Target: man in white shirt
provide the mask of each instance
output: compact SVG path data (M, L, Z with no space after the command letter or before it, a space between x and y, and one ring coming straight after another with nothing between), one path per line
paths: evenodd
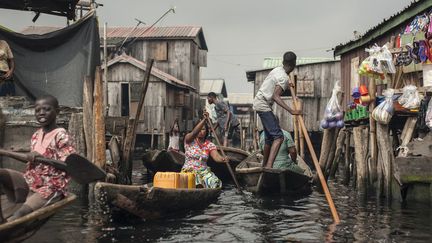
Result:
M272 168L275 159L281 145L284 140L284 136L277 119L272 110L272 107L274 102L293 115L300 115L301 111L292 109L282 100L281 96L284 91L289 88L288 85L294 85L289 80L289 75L294 69L296 65L296 55L292 52L286 52L283 56L283 66L275 68L271 71L262 84L255 97L253 103L253 108L259 116L264 129L266 139L264 149L264 154L263 167Z

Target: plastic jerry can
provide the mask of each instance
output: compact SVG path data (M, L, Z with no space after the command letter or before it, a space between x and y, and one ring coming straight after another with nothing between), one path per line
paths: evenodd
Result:
M186 173L182 173L186 175L187 175L187 188L189 189L196 188L195 179L195 174L193 173L188 172Z
M185 173L180 173L180 180L179 187L177 188L182 188L187 189L188 187L188 175Z
M157 172L154 177L153 185L154 187L165 188L179 188L180 184L181 184L180 179L180 175L179 173L171 172Z

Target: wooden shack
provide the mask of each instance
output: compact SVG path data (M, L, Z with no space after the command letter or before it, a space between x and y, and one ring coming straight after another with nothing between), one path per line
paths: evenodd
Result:
M387 200L396 199L413 199L419 201L432 201L431 185L432 170L430 165L432 161L432 152L430 148L427 154L424 149L420 157L413 156L419 148L415 141L410 141L416 136L423 137L426 133L417 128L416 124L422 118L417 111L404 110L396 107L398 103L394 101L395 112L389 124L380 124L370 117L359 123L354 121L344 130L333 136L335 141L339 137L337 147L344 146L347 154L345 158L345 177L344 181L348 184L350 180L348 174L350 166L356 168L354 172L356 176L354 185L360 193L364 194L371 189L375 189L378 196L384 196ZM410 30L407 26L418 17L428 16L432 9L432 1L414 1L406 8L375 26L356 39L335 47L334 56L340 56L341 62L341 74L342 88L345 93L344 106L352 101L351 93L353 88L364 84L368 89L372 100L381 95L384 89L394 89L396 94L401 94L404 86L410 84L415 85L422 95L430 96L430 87L424 87L423 72L424 64L412 64L405 66L396 67L396 74L387 74L384 80L371 78L359 75L358 70L362 61L370 55L364 50L374 45L382 46L386 44L394 56L406 50L406 44L411 44L415 41L424 40L426 34L421 30ZM376 101L368 104L370 113L376 107ZM355 151L347 151L353 146ZM398 146L402 150L397 150ZM429 141L424 137L425 141Z
M340 62L335 60L330 61L326 60L321 62L319 61L312 63L299 63L293 72L296 85L296 90L298 97L302 99L303 104L304 118L307 129L311 132L320 132L319 122L323 117L325 107L330 97L331 97L332 89L336 81L340 81ZM246 72L248 82L254 82L254 94L255 94L267 76L273 68L265 68L265 69L250 71ZM276 105L274 107L274 111L280 119L280 124L282 128L290 132L294 131L293 119L291 115L280 107ZM283 98L288 104L292 106L292 100L288 93L284 93ZM281 59L278 63L281 65L282 61Z
M143 80L145 68L145 62L150 59L155 60L148 90L140 123L137 130L137 143L141 143L145 147L150 146L151 134L155 135L155 146L165 148L167 141L166 136L174 120L178 117L180 124L180 129L183 131L192 129L193 122L198 116L201 107L199 99L200 77L200 68L207 66L207 47L202 28L193 26L175 26L171 27L155 27L149 28L117 27L107 28L107 41L110 48L108 55L113 59L109 61L108 72L109 114L113 116L131 116L135 114L140 84ZM119 51L124 53L118 57Z
M165 135L168 131L176 117L182 124L186 124L194 118L192 113L186 103L189 97L192 93L197 92L195 88L153 66L149 82L150 81L137 129L137 135L145 135L147 145L150 145L151 135L155 136L154 138L155 144L163 147L166 141ZM144 79L146 67L146 63L125 54L123 54L112 59L108 62L108 97L109 109L108 114L113 117L126 116L135 117L140 96L141 85Z
M247 93L229 93L227 100L233 113L238 119L241 125L242 131L241 135L243 143L242 144L242 148L246 150L252 146L253 125L252 127L253 121L253 117L254 113L252 107L253 98L253 94Z

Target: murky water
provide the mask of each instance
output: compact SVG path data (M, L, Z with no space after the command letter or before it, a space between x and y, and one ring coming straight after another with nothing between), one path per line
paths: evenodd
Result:
M31 238L25 242L161 242L267 242L282 241L319 242L329 241L340 242L431 242L432 236L432 208L428 205L411 203L406 205L394 202L390 207L378 204L373 199L366 202L357 199L355 192L349 188L335 183L330 183L329 187L343 223L336 226L332 225L332 219L324 195L314 191L311 195L300 198L268 197L256 197L250 194L242 195L237 194L233 186L228 185L217 201L204 210L188 212L171 218L156 221L126 220L100 225L94 224L87 218L88 212L86 204L81 201L77 201L72 205L58 213Z

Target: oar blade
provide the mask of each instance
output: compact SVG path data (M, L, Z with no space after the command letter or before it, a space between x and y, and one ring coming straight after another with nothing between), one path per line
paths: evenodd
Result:
M98 167L94 164L89 161L85 158L77 154L72 154L67 157L65 162L67 165L67 173L76 181L81 184L87 184L99 180L105 179L106 175L105 171Z

